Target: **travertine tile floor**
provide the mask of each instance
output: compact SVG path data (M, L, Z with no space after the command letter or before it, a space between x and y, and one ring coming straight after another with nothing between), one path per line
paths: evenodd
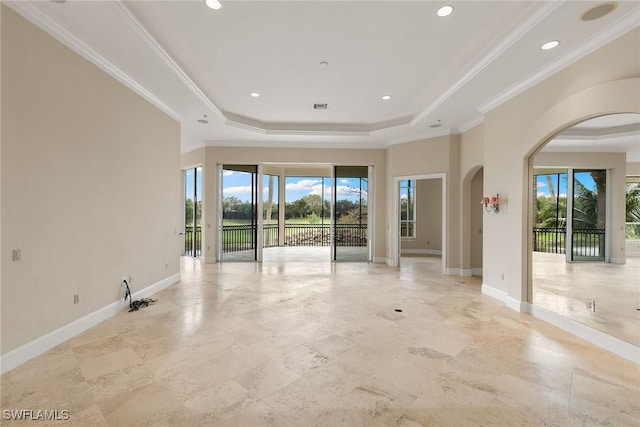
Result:
M625 265L600 262L588 262L566 263L564 254L533 252L533 303L591 327L640 347L640 258L627 258ZM596 300L596 312L589 311L586 307L586 299Z
M441 276L439 259L404 259L400 270L381 265L348 263L253 263L205 265L190 259L183 259L183 281L157 294L158 304L133 313L122 313L2 376L2 409L67 409L71 419L59 425L92 426L329 426L614 425L637 426L640 415L640 367L527 315L517 313L479 292L479 279Z

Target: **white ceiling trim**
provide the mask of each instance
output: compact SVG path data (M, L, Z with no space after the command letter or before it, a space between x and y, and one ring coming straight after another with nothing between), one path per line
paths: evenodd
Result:
M318 142L303 142L293 141L289 142L283 141L260 141L250 140L244 141L212 140L206 140L201 143L207 147L235 147L258 148L301 148L344 149L383 149L388 148L382 143L372 143L369 141L361 143L355 142L332 142L328 141Z
M638 136L640 139L640 123L633 124L603 128L570 128L558 135L555 139L576 140L599 140L612 139L631 136Z
M134 79L70 32L51 17L43 12L31 2L5 2L6 5L72 50L95 65L144 98L177 121L181 121L180 115Z
M439 131L435 131L420 135L416 135L408 137L398 138L392 139L388 141L385 145L386 148L395 145L404 143L413 142L434 138L444 136L451 135L452 133L451 129L446 128Z
M413 127L424 119L463 87L477 75L498 58L508 49L560 6L565 0L551 2L546 2L520 26L487 55L483 58L433 102L422 111L414 117L410 123Z
M612 147L602 146L589 146L591 147L577 146L575 147L567 145L560 145L556 146L548 146L544 148L543 152L582 152L587 153L591 152L596 153L625 153L630 151L633 147L626 147L616 146Z
M483 114L479 114L470 120L464 123L457 128L458 133L463 133L483 123L485 118Z
M198 149L206 147L205 146L205 144L201 142L199 142L186 146L181 146L181 154L183 154L194 151Z
M640 11L629 15L614 22L605 29L595 34L577 48L559 58L548 66L531 74L527 77L508 88L479 106L475 110L485 114L514 97L544 80L556 73L609 43L637 27L640 26Z
M226 119L223 113L215 104L173 59L160 44L146 29L121 1L111 1L109 3L113 9L126 23L152 50L187 87L197 97L212 111L221 119Z

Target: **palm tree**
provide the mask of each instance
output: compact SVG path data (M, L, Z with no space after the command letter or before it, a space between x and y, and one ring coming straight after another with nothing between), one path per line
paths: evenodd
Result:
M640 183L628 183L626 189L626 217L625 221L628 223L637 223L632 225L627 226L627 238L636 238L640 237L640 212Z

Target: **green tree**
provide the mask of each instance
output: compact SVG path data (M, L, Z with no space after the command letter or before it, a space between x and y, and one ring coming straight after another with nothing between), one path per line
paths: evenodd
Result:
M640 223L640 183L627 183L626 190L626 216L625 221L628 223ZM634 238L632 239L640 238L640 224L635 224L626 226L626 238Z
M193 200L189 198L185 199L185 224L189 226L193 226L193 215L194 211L193 206Z
M316 194L310 194L305 196L301 199L306 205L305 209L307 215L314 214L319 217L322 215L322 211L323 203L321 196Z

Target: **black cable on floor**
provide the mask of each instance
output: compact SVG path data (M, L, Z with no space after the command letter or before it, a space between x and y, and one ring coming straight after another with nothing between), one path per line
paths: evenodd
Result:
M155 303L157 301L150 298L144 298L140 300L132 301L132 295L130 289L126 280L124 280L125 287L126 287L124 299L126 300L128 296L130 303L130 308L129 312L138 311L142 307L146 307Z

